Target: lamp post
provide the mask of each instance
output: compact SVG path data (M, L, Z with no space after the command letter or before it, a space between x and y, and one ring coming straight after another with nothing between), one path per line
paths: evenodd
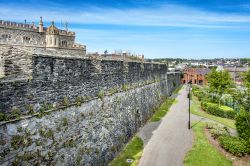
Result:
M191 86L192 82L191 79L188 83L189 87L189 91L188 95L189 101L189 116L188 125L188 129L191 129L190 114L190 110L191 102L190 104L191 98Z

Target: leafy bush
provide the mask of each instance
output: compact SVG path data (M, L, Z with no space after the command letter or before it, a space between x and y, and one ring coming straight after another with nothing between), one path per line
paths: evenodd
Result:
M105 91L100 91L97 95L98 98L103 99L104 95L105 95L104 92Z
M68 107L70 103L69 99L67 98L69 97L64 96L62 104L64 104L62 105Z
M6 121L7 120L7 116L5 114L1 113L0 114L0 121Z
M250 125L249 127L250 119L250 113L245 111L241 110L241 112L237 115L235 121L236 119L236 123L235 123L237 131L238 132L240 137L247 141L250 146Z
M221 98L220 99L220 100L224 105L229 106L233 106L233 102L234 102L232 95L228 94L223 94Z
M227 127L214 123L208 123L207 126L208 129L210 129L209 132L211 133L212 137L216 139L217 138L222 135L229 135L229 132Z
M236 110L235 112L232 108L225 106L220 106L217 104L203 101L202 103L201 101L201 106L203 110L210 114L221 117L225 118L234 119L236 115Z
M222 147L231 153L238 156L242 156L246 154L250 153L250 148L245 140L238 137L234 137L225 135L219 137L219 142Z

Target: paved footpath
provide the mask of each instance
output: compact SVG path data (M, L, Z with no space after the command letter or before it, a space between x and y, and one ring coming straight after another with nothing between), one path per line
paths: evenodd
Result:
M143 154L139 164L139 166L179 166L183 165L183 161L186 154L192 147L193 138L194 136L192 130L188 130L188 103L187 92L185 88L182 88L179 93L177 97L178 103L172 105L169 111L165 117L163 117L161 123L157 125L159 127L151 133L150 139L146 141L147 143L143 151ZM140 132L139 135L140 137Z

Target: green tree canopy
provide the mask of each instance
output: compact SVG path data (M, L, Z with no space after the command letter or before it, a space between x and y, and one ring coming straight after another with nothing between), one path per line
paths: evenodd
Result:
M250 112L250 69L245 73L244 72L243 77L245 88L246 86L246 91L243 98L245 98L245 100L246 101L242 102L245 110L249 112Z
M213 93L217 93L221 95L227 91L230 88L234 87L234 84L232 79L228 71L225 70L221 71L217 71L214 69L213 69L208 73L207 78L209 86L209 91Z

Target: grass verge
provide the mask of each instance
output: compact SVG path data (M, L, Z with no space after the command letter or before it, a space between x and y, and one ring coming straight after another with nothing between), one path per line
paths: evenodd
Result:
M187 154L184 161L185 166L231 166L232 164L233 163L229 160L222 154L212 145L210 144L208 139L206 137L204 131L205 123L203 123L201 122L192 127L195 134L195 140L192 148Z
M165 116L172 104L177 104L178 102L178 100L177 99L167 98L165 102L158 108L150 120L151 122L155 122L159 121ZM174 94L178 94L178 93L182 88L184 86L179 86L178 89L177 87L173 93Z
M139 161L139 160L141 157L143 149L143 142L139 137L135 136L124 148L123 150L118 157L117 157L108 165L111 166L134 166L138 165ZM134 161L131 163L127 163L127 159L131 159Z
M158 109L154 114L150 120L152 122L156 122L161 120L162 118L163 117L164 117L173 103L174 103L175 99L167 98L166 100Z
M181 84L180 86L176 88L173 92L173 94L178 94L178 93L183 87Z
M224 118L218 117L207 113L202 111L201 110L200 102L199 102L197 97L193 95L192 95L191 112L193 114L200 116L216 121L225 125L231 128L236 129L235 122L235 120Z

